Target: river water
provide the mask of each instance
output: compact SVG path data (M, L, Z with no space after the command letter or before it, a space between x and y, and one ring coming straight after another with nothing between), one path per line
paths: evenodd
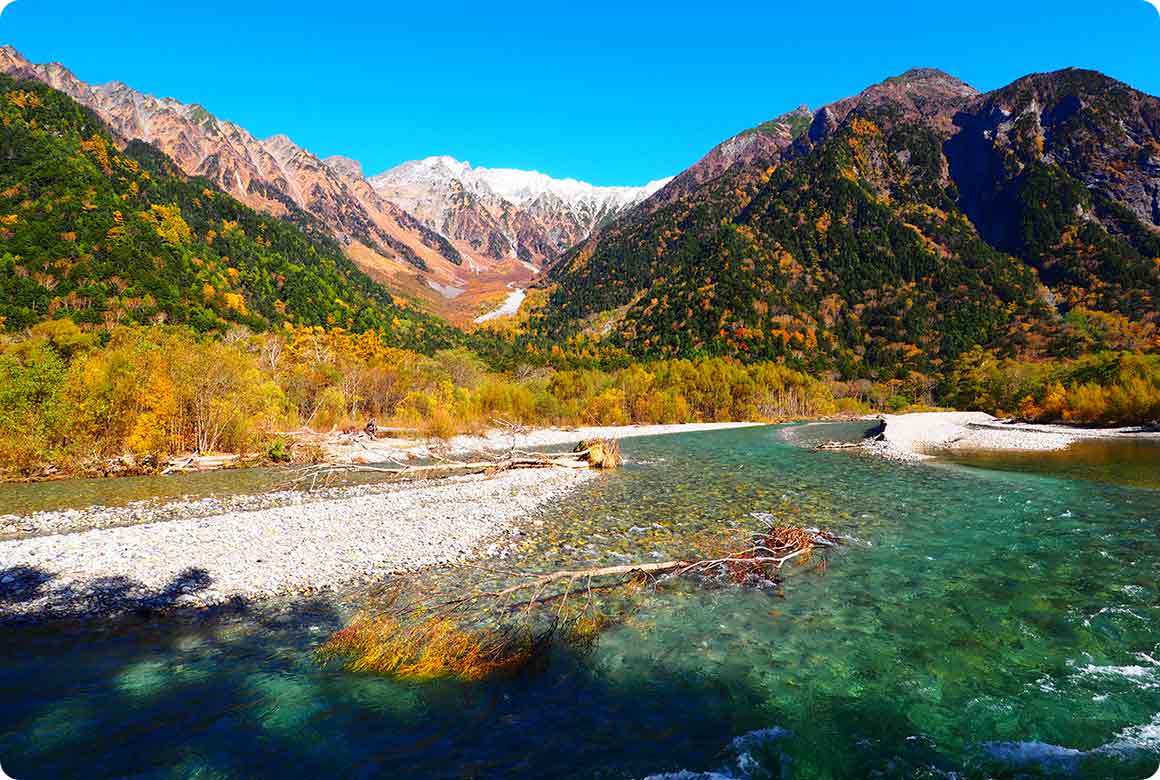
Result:
M743 429L623 441L628 467L588 483L526 535L517 565L542 567L674 558L708 530L758 528L765 519L820 526L850 538L850 543L787 573L783 589L769 593L727 587L666 589L646 597L639 610L582 654L559 650L544 664L517 677L480 682L399 682L320 665L313 651L358 605L359 597L281 603L212 617L146 618L101 625L0 626L0 765L14 778L679 778L1147 778L1160 762L1160 495L1154 479L1136 476L1132 464L1155 456L1151 450L1049 460L960 455L955 460L903 465L849 452L815 452L807 445L855 431L816 425Z

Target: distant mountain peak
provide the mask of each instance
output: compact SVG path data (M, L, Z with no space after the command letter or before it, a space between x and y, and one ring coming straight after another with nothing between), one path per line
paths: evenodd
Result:
M481 194L496 195L517 205L527 205L548 193L567 202L584 199L623 203L634 202L655 192L671 179L666 178L650 182L642 186L600 186L570 178L556 178L538 171L509 168L474 167L471 163L444 154L403 163L371 178L376 184L433 182L454 179L460 181L466 189Z
M935 79L943 79L961 82L961 80L939 69L926 67L911 68L896 76L890 77L884 81L895 80L905 82L914 82Z
M328 168L341 176L345 176L357 179L361 179L365 178L361 164L356 160L340 155L334 155L323 159L323 162Z
M543 263L661 189L670 179L657 180L640 187L598 186L571 178L556 178L540 172L520 169L476 167L448 155L439 155L403 163L369 179L380 196L421 219L426 225L454 240L464 241L496 259L513 256L531 264Z

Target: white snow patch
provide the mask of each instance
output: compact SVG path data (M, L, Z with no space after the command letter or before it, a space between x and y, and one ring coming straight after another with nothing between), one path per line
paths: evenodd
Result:
M447 285L443 285L430 279L425 279L428 286L432 289L438 292L446 299L451 300L457 298L465 292L465 289Z
M571 178L558 179L537 171L506 168L473 167L470 163L445 155L405 162L372 178L371 183L377 188L422 185L438 185L456 179L468 190L478 195L493 195L523 207L537 201L558 201L560 206L570 209L584 208L593 210L622 209L646 199L671 181L672 177L652 181L642 186L598 186Z

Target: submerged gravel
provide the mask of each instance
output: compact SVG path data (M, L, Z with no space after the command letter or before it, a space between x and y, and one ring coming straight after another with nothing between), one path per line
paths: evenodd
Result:
M0 542L0 620L69 616L108 615L127 611L202 607L369 582L388 573L462 561L489 545L493 553L519 532L516 521L538 511L595 474L585 471L511 471L491 478L476 476L407 485L368 485L326 490L320 495L283 491L276 494L185 502L189 514L178 519L172 506L100 509L87 513L41 513L26 519L28 537Z

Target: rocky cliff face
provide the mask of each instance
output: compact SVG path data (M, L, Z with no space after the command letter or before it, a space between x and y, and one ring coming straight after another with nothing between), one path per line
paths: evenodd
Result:
M1160 101L1092 71L1070 70L1052 74L1035 74L971 102L953 117L956 129L946 151L956 181L963 193L964 209L992 242L1017 251L1023 240L1018 234L1018 213L1013 200L1022 180L1035 165L1055 166L1079 184L1094 198L1092 216L1114 233L1122 228L1110 204L1119 204L1142 223L1160 227Z

